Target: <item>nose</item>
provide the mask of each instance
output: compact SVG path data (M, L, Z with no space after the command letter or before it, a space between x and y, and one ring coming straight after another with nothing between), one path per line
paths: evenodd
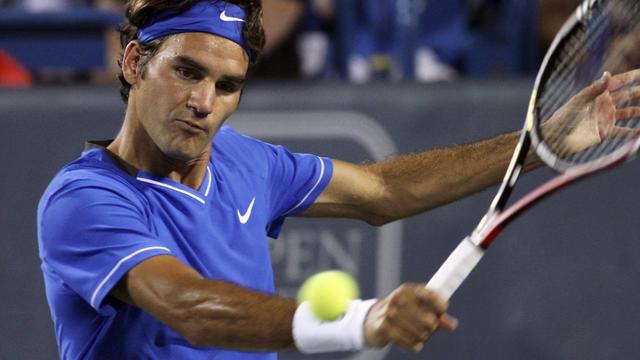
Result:
M196 85L191 92L189 99L187 103L187 107L192 111L194 116L198 118L205 118L212 112L214 100L216 95L214 86L204 81L203 83Z

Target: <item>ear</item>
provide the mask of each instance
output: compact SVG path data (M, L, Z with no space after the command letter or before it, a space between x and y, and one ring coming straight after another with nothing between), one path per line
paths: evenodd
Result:
M139 66L142 56L140 53L139 43L136 40L129 42L124 51L122 65L122 73L126 81L131 85L136 84L139 78L137 73L140 71Z

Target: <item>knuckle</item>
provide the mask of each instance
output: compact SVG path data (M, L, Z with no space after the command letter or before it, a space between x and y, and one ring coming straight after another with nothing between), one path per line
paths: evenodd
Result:
M423 318L423 324L429 329L433 328L434 325L437 325L438 321L438 320L435 314L431 313L427 313Z
M421 335L426 334L428 334L434 331L439 325L439 324L436 317L432 316L425 316L420 319L420 320L418 324L418 329ZM421 338L423 337L422 335Z
M397 318L399 315L399 308L395 307L390 307L387 312L386 317L390 319L397 319Z
M396 293L398 294L402 294L407 292L409 287L410 286L406 283L403 283L397 288Z
M448 303L441 298L440 295L433 291L429 290L430 291L426 299L425 298L427 307L431 309L435 312L437 313L441 313L445 312L448 308Z
M381 335L387 339L389 339L392 331L392 325L387 321L383 321L379 327L378 330Z
M440 295L435 290L426 288L425 287L426 295L430 300L435 302L436 301L440 299Z
M408 282L407 283L403 283L399 288L399 290L403 293L411 293L416 291L416 285L418 284Z
M401 292L397 294L395 294L390 298L389 305L390 308L397 308L402 307L406 304L406 299Z

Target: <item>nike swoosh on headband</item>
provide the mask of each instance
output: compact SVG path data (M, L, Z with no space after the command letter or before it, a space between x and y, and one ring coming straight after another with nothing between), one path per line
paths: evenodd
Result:
M245 41L243 33L246 13L241 7L223 0L200 0L184 11L177 9L161 11L155 15L148 25L139 29L137 36L138 40L148 42L165 36L189 32L201 32L208 33L226 38L241 46L249 56L250 60L254 60L251 48Z
M245 22L245 20L240 18L228 16L226 14L226 10L225 10L221 12L219 17L222 21L229 22L235 21L240 22Z

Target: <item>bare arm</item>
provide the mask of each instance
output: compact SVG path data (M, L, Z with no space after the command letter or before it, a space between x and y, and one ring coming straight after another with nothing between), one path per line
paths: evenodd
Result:
M249 351L278 351L294 349L291 328L291 323L296 306L294 301L249 290L227 282L207 280L195 271L172 256L157 256L144 261L128 272L111 294L120 300L143 309L176 331L194 346L211 346Z
M331 182L311 207L304 212L302 216L348 217L361 219L371 224L379 225L449 203L484 189L501 181L505 173L519 138L519 132L513 132L475 143L405 155L379 163L359 165L334 160L334 172ZM549 120L542 124L542 133L553 133L560 129L572 129L557 145L571 152L577 152L601 141L604 137L634 135L638 130L615 126L615 122L635 116L640 110L636 107L618 108L616 104L635 98L639 92L635 89L620 90L640 78L640 69L612 76L607 73L577 94L553 114ZM530 170L541 165L541 161L531 149L524 170Z
M177 332L192 345L201 347L211 346L244 351L276 351L295 350L292 332L292 326L296 305L294 301L253 291L222 281L207 280L195 271L172 256L164 255L147 259L130 270L109 294L119 300L143 309ZM426 289L423 284L405 284L373 305L363 325L365 341L368 346L378 347L393 343L414 351L419 351L426 340L440 327L450 331L455 328L457 320L446 314L447 304L434 293Z
M334 160L334 175L329 185L312 206L302 216L348 217L362 219L369 223L379 225L449 203L484 189L501 181L518 140L519 133L514 132L476 143L427 151L421 153L405 155L378 163L359 165ZM526 168L531 169L539 166L540 162L535 156L530 156Z
M287 37L292 32L303 15L304 7L303 3L299 1L287 0L265 0L263 3L263 19L266 38L264 53L268 54L276 50Z

